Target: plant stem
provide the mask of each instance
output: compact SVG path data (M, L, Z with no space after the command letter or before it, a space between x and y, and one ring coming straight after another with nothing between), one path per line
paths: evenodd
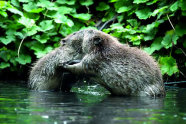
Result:
M26 37L25 35L24 37L21 41L18 48L18 57L19 59L20 50L23 42Z

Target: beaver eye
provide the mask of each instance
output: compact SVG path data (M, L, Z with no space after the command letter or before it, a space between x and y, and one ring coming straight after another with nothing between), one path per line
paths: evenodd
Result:
M63 46L66 44L66 40L64 39L63 40L62 38L61 43Z
M63 39L62 42L63 43L65 43L67 41Z

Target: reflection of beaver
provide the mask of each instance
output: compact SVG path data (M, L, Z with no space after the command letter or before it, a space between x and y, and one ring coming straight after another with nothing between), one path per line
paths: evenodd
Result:
M76 81L75 75L70 74L66 74L65 70L61 67L62 64L68 61L75 59L80 59L82 58L81 51L82 51L80 43L76 38L78 38L77 36L73 37L73 34L68 36L67 37L68 40L62 40L61 44L63 44L58 48L57 48L38 60L31 70L31 72L29 78L29 84L32 89L39 90L56 90L69 91L72 86L70 84ZM81 35L82 34L78 35L81 36Z
M81 31L85 36L81 37L82 43L82 49L84 56L79 63L73 64L65 64L65 68L70 71L77 74L91 74L93 79L95 80L107 89L114 95L118 95L147 96L164 96L165 94L164 86L160 70L157 64L151 56L139 49L131 47L121 44L113 37L100 31L88 29L88 30ZM78 37L79 33L75 33L73 37Z

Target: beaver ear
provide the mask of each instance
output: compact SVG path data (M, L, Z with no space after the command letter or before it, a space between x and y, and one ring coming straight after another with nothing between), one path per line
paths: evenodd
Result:
M93 40L94 44L97 45L101 45L103 41L103 39L99 37L94 37Z

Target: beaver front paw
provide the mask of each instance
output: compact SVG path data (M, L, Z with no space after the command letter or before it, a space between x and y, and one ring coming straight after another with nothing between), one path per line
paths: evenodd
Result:
M68 71L72 72L73 73L79 74L83 73L83 69L82 62L81 62L78 60L72 60L74 61L70 61L66 63L64 63L63 68L67 70Z
M67 65L65 64L71 65L76 64L81 62L81 60L69 60L71 61L68 61L64 64Z

